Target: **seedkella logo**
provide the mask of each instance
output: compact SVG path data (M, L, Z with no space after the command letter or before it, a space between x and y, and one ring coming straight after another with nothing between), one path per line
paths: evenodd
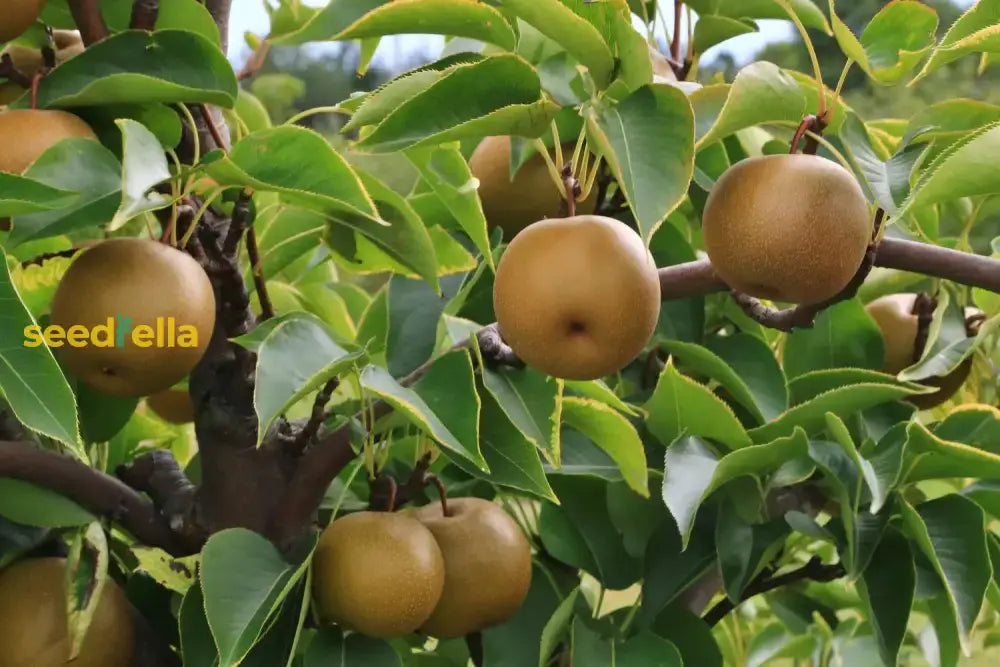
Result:
M129 342L137 348L197 348L199 344L198 332L196 326L178 323L174 317L157 317L152 325L146 324L135 325L133 318L119 315L107 318L105 323L89 327L82 325L72 325L67 328L57 325L50 325L44 328L37 324L30 325L24 329L24 347L40 347L43 343L56 349L65 345L72 347L123 348Z

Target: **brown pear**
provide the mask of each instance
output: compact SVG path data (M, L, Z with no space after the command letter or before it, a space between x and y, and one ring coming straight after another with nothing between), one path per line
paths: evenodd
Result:
M10 55L13 64L16 69L30 79L43 69L44 61L41 50L21 44L10 44L0 54ZM83 52L84 46L79 31L63 30L53 30L53 39L57 66ZM27 89L11 81L0 83L0 105L9 104L21 96Z
M509 136L491 136L484 139L476 148L468 160L472 175L479 180L479 194L487 222L491 229L498 227L503 228L505 239L509 240L527 226L543 218L559 216L564 195L550 176L544 157L539 154L533 155L520 167L512 180L510 176L511 141ZM576 212L583 214L593 213L596 207L596 187L585 200L576 204ZM568 161L575 148L573 143L563 144L564 160Z
M641 237L623 222L603 216L584 215L543 220L524 229L511 241L498 264L492 299L500 333L520 359L537 369L560 379L591 380L615 373L639 355L652 336L659 317L661 296L657 268Z
M135 638L130 607L124 593L115 581L107 579L77 658L70 662L70 644L66 606L66 560L59 558L22 559L0 572L0 667L128 667L132 665Z
M194 419L194 409L189 392L184 389L170 388L146 397L146 405L158 416L165 421L175 424L191 423Z
M440 598L445 579L444 562L440 549L431 532L414 518L394 513L366 511L340 517L323 531L313 557L313 594L319 614L323 619L367 635L386 639L404 636L417 630L432 613Z
M91 127L77 116L61 110L9 110L0 112L0 172L21 174L43 153L49 148L60 141L72 138L98 139Z
M22 35L39 17L45 5L46 0L3 0L3 10L0 14L0 42L10 41Z
M479 498L454 498L447 502L448 514L444 514L441 504L434 502L419 509L415 516L432 532L444 557L445 582L441 598L429 619L421 625L421 633L443 639L463 636L505 622L521 608L530 587L532 575L531 549L522 531L506 512L495 503Z
M820 303L840 293L857 273L871 239L872 223L864 193L854 176L839 164L819 156L803 154L780 154L748 158L734 164L720 177L710 191L703 213L703 235L707 253L718 276L732 288L754 297L798 304Z
M187 254L168 245L150 240L134 238L113 238L89 248L76 257L57 287L51 306L51 323L64 329L59 341L47 341L70 373L97 390L116 396L146 396L169 388L187 376L204 354L213 333L216 304L212 285L201 266Z
M915 363L924 351L917 349L917 337L919 326L919 318L913 311L918 294L912 293L900 293L882 296L867 304L866 310L878 327L885 342L884 372L895 375ZM971 370L972 360L967 359L949 374L942 377L933 377L923 380L919 383L939 390L933 393L908 396L906 400L923 410L935 407L950 399L963 385Z

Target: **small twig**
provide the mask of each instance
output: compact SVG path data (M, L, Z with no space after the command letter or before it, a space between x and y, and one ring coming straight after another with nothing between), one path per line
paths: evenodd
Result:
M130 29L153 31L158 18L159 4L159 0L134 0L132 10L130 22Z
M291 453L296 456L301 455L317 435L326 417L326 407L340 383L339 378L335 377L326 383L315 398L311 414L309 419L297 436L290 449Z
M370 481L369 509L373 511L378 511L393 512L397 507L397 500L399 489L398 484L392 476L385 473L381 473L375 479Z
M447 491L445 486L441 479L436 474L430 473L424 474L424 484L433 484L437 488L440 495L440 501L443 516L447 517L451 516L448 506L447 499Z
M819 143L817 137L822 135L828 124L823 118L811 114L804 117L804 118L797 128L790 143L790 148L789 152L793 154L797 152L799 144L804 137L806 141L803 151L804 154L815 155L819 147ZM813 133L808 136L807 133Z
M110 33L102 15L100 5L100 0L68 0L69 7L73 18L80 31L82 40L87 47L108 37Z
M807 564L797 569L779 576L771 576L766 571L756 578L747 588L740 597L741 603L757 595L804 580L809 580L821 583L830 582L845 576L846 572L842 564L824 565L819 557L814 556ZM735 609L736 605L728 597L715 604L702 618L708 626L712 627Z
M26 89L30 87L32 83L32 79L19 70L14 64L12 58L9 53L4 53L0 58L0 77L5 78L9 81L21 87Z
M216 124L212 116L211 111L207 105L203 103L198 105L200 111L213 139L218 147L224 151L226 150L226 144L219 129Z
M425 478L431 462L431 453L422 456L415 466L406 482L399 486L395 504L396 508L402 507L423 491L425 485Z
M246 236L248 254L255 287L261 307L261 321L275 317L275 311L272 303L270 299L265 278L263 274L262 265L258 247L255 229L250 227Z
M254 52L237 75L237 79L241 81L251 77L257 73L263 65L270 50L270 42L264 40L261 44Z
M682 0L674 0L674 28L670 50L672 61L677 62L681 61L680 45L681 21L682 23L683 4ZM682 78L678 74L678 79Z

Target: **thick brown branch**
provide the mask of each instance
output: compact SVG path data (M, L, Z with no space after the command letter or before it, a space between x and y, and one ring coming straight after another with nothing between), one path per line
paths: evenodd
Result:
M106 38L110 33L102 15L99 0L67 0L73 19L80 31L84 45L89 46Z
M26 442L0 441L0 477L10 477L50 489L73 500L94 514L110 518L131 533L144 544L161 548L172 554L185 553L167 522L156 510L153 503L119 480L90 467L79 461L57 453L45 450Z
M185 475L171 452L167 450L155 450L138 457L128 464L119 466L116 472L117 476L132 488L147 493L162 516L165 517L172 531L183 541L186 548L193 552L198 552L208 536L197 518L196 488Z
M135 29L149 31L153 31L158 17L159 5L159 0L134 0L130 22L130 28Z
M741 596L740 603L757 595L801 581L808 580L824 583L833 581L842 577L847 573L841 564L824 565L819 557L813 557L808 563L800 568L778 576L772 577L765 573L755 579L747 588ZM718 623L737 606L727 597L719 602L706 613L703 620L711 627Z
M232 0L205 0L204 4L215 21L219 29L220 33L222 51L227 53L228 45L229 22Z

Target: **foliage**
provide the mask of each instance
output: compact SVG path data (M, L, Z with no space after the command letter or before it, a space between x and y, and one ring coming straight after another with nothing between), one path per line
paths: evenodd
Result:
M464 163L481 137L511 134L517 161L566 141L580 141L603 159L596 176L605 211L638 230L660 267L691 261L702 249L700 218L708 190L728 165L750 156L785 151L802 116L820 111L808 61L779 58L803 45L775 46L750 65L702 83L655 78L649 61L650 10L670 15L671 3L573 0L433 0L338 2L314 9L290 0L272 3L270 35L259 43L355 42L360 71L382 36L428 32L453 37L438 58L385 81L369 70L364 93L320 99L319 68L276 54L249 83L237 80L198 1L163 0L155 32L124 30L120 1L103 3L113 34L40 80L38 105L75 111L98 127L103 146L70 141L53 146L24 174L0 179L0 217L12 216L13 228L0 237L6 265L0 276L0 440L15 416L33 442L109 474L153 450L171 451L194 483L221 475L203 464L212 414L194 426L167 424L141 403L94 395L61 371L49 349L21 346L24 326L45 320L51 292L74 243L110 235L171 237L169 225L190 202L215 201L206 218L230 214L252 193L256 251L242 246L239 264L256 308L276 311L230 344L255 355L252 390L228 398L246 402L252 457L288 424L309 421L320 394L331 401L323 432L347 432L363 459L343 467L321 501L318 524L376 502L375 468L403 480L424 458L451 494L496 498L532 540L535 570L527 601L515 617L468 642L411 637L385 642L311 622L308 547L295 553L234 521L185 558L146 547L106 517L108 557L97 563L128 583L128 596L188 665L519 665L623 665L904 664L919 654L933 665L950 665L1000 638L999 577L1000 382L1000 297L986 290L912 273L876 268L858 295L821 313L813 327L784 333L761 327L722 292L666 301L649 351L612 377L587 382L550 378L532 369L490 364L474 333L494 321L491 286L506 239L488 226ZM847 78L849 91L868 87L899 96L926 63L944 59L941 39L956 16L943 10L938 32L861 9L841 17L857 39L833 36L841 7L801 0L787 3L819 49L832 116L819 152L850 167L875 207L889 211L887 235L1000 258L999 105L951 96L939 81L968 82L977 57L985 67L998 50L993 33L979 36L962 56L919 83L935 99L904 117L833 95L846 52L869 59ZM13 475L0 479L0 562L5 564L56 538L69 544L94 537L93 508ZM882 294L904 290L938 294L925 356L897 377L880 372L884 350L863 304ZM688 2L702 20L690 55L784 14L782 2ZM223 108L233 146L180 157L202 103ZM973 369L958 394L940 407L918 412L907 399L928 392L919 381L951 372L968 359ZM963 306L981 308L987 319L971 339L961 325ZM67 3L51 0L43 18L57 27L72 25ZM996 23L1000 1L981 0L976 8ZM407 179L381 161L408 164ZM328 114L350 123L313 123ZM29 93L10 108L29 108Z

